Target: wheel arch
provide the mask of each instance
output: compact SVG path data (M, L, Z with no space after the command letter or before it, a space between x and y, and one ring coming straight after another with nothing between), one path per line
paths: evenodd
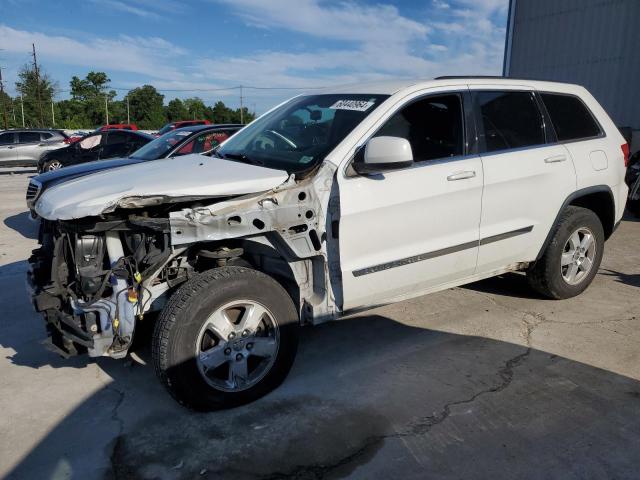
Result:
M615 202L612 190L608 185L598 185L581 189L574 192L566 198L558 212L555 219L539 252L536 258L536 262L542 257L557 228L562 212L569 206L576 206L586 208L592 211L597 215L601 222L605 233L605 239L609 238L615 229Z

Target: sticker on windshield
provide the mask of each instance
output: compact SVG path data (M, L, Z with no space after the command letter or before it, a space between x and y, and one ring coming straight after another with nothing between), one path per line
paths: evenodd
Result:
M375 99L365 100L353 100L346 99L342 100L339 100L329 107L330 109L343 110L361 111L363 112L370 108L375 103Z

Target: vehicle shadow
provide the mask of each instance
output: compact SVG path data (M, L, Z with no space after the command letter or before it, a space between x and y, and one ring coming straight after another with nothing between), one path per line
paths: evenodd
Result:
M21 212L21 213L9 216L4 219L4 224L9 228L15 231L25 238L30 239L38 239L38 221L32 221L28 212Z
M615 281L621 283L632 286L636 287L640 287L640 273L631 274L627 274L609 269L601 269L598 273L607 276L615 277Z
M136 353L147 365L101 359L95 364L113 380L67 413L8 475L8 479L37 478L163 478L270 479L371 478L634 478L637 474L640 458L634 452L640 444L640 382L613 373L533 349L475 336L463 336L408 326L380 315L366 315L303 329L298 359L285 383L261 400L235 409L209 413L193 413L174 402L158 383L151 367L148 346L143 344Z
M538 294L528 285L525 274L521 272L512 272L461 286L460 288L465 289L502 296L526 299L544 299L546 298Z

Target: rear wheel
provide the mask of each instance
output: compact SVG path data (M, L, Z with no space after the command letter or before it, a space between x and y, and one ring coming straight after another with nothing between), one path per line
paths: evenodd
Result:
M201 274L186 283L174 294L158 320L154 334L152 351L157 374L167 389L180 403L198 410L212 410L237 406L257 399L274 389L284 380L292 365L296 354L299 323L296 309L287 292L272 278L258 271L241 267L222 267Z
M552 238L543 255L527 273L527 277L530 285L541 294L550 298L561 299L569 298L579 294L589 286L596 274L602 259L605 238L602 225L597 215L593 211L580 207L570 206L563 212Z

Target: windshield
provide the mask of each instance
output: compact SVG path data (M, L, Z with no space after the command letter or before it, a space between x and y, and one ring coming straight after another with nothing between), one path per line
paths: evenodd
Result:
M181 130L175 130L171 132L153 140L131 154L130 157L148 160L153 160L165 157L178 143L183 141L187 137L189 136L194 132Z
M331 94L297 97L271 112L261 117L224 143L216 153L220 157L264 166L270 168L285 170L289 173L301 172L310 168L320 162L369 114L389 96L382 95Z

